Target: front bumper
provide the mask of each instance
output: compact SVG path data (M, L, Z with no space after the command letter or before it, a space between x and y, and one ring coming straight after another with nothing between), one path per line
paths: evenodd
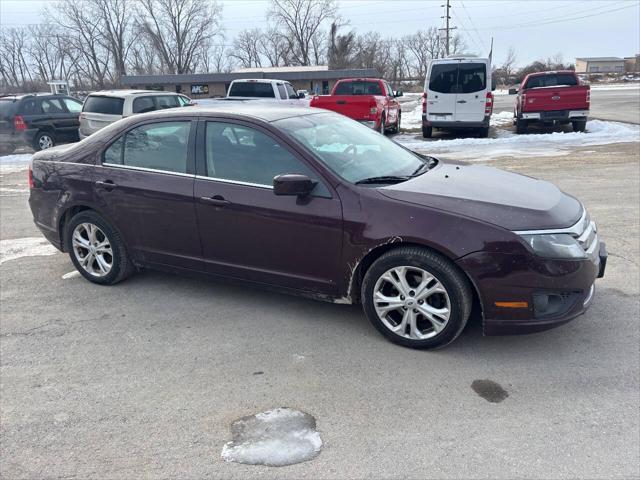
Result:
M481 301L484 319L483 330L485 335L507 335L533 333L551 329L566 323L586 312L593 300L595 291L595 280L604 276L607 258L606 245L600 241L597 255L587 259L575 260L556 260L544 259L528 254L511 254L492 252L478 252L466 256L458 261L459 266L471 275ZM550 314L541 313L539 299L544 297L558 299L557 308ZM504 307L505 304L513 304L526 302L526 307L519 308Z

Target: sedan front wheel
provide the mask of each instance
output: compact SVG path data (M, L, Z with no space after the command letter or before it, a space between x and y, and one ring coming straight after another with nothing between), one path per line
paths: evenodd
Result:
M471 311L472 297L471 288L465 276L446 258L430 250L413 247L403 247L386 253L376 260L366 273L362 288L362 297L365 313L374 326L391 341L412 348L429 349L443 346L453 341L463 330Z

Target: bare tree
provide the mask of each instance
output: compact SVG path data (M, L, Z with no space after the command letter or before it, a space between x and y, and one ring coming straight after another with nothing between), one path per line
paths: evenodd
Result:
M256 28L252 29L247 29L240 32L233 42L233 49L231 55L238 60L243 68L260 67L262 66L260 51L261 51L260 45L263 43L263 34L259 29Z
M434 26L426 30L421 30L409 36L403 37L403 44L408 50L407 54L410 58L412 76L423 78L426 74L429 61L441 57L443 53L440 42L439 32Z
M27 62L28 37L28 33L27 29L13 28L5 30L0 30L0 74L6 86L19 87L33 80L30 68Z
M330 32L328 53L327 55L329 68L336 69L340 69L352 67L354 63L354 56L355 34L352 30L344 35L338 35L337 31L339 27L335 22L331 24Z
M139 19L138 26L144 38L153 45L158 54L165 72L176 74L189 73L197 70L200 58L198 48L221 33L220 26L221 10L216 2L207 2L199 0L138 0L140 8L138 13Z
M274 67L291 64L290 59L291 58L289 44L284 35L275 28L270 28L263 33L262 37L262 41L259 46L260 55L265 58L270 67Z
M272 0L268 15L280 28L288 41L292 58L295 63L299 65L307 66L319 60L323 53L319 51L322 42L319 33L324 22L337 16L337 6L335 0Z
M110 52L113 60L114 70L114 75L118 84L121 77L126 74L127 58L130 52L132 45L136 38L133 28L132 13L134 4L133 0L91 0L86 3L98 14L102 27L101 32L104 45Z

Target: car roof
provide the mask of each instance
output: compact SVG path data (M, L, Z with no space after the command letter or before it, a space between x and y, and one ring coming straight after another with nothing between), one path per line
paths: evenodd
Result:
M221 98L220 105L214 105L201 106L199 105L167 109L136 115L128 118L146 119L159 118L168 118L184 116L214 116L222 114L223 116L246 117L261 120L269 123L286 118L325 113L330 114L334 113L327 110L309 107L291 106L283 106L275 104L270 104L253 101L228 101Z
M0 95L0 100L6 100L8 99L16 101L24 98L33 97L69 97L64 94L55 94L48 92L35 92L33 93L28 93L6 94Z
M118 98L122 98L130 96L138 96L161 95L177 95L176 93L168 91L152 90L136 90L132 89L124 90L126 89L118 90L107 90L92 92L87 96L104 96Z

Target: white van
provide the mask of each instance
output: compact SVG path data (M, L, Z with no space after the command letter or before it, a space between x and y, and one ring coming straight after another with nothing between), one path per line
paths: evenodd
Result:
M431 138L433 128L451 129L466 128L476 128L481 137L487 137L489 132L489 123L493 108L493 102L490 59L465 56L453 56L448 58L432 60L429 65L425 81L422 105L422 132L424 138Z
M80 117L79 134L80 139L85 138L93 133L118 120L138 113L142 113L169 108L173 108L191 105L191 100L184 95L171 92L138 90L110 90L91 93L85 99Z

